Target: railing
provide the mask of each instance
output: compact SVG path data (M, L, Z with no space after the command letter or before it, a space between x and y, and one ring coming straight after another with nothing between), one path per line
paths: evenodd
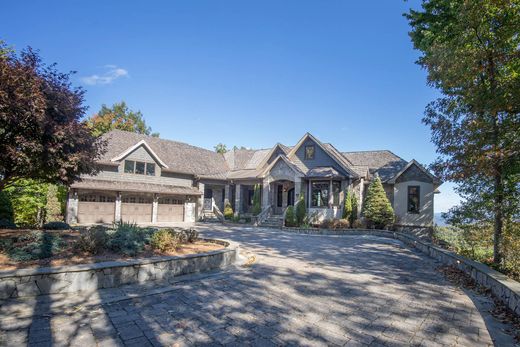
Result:
M260 224L264 221L269 217L271 213L272 207L271 205L267 205L257 216L252 217L254 218L254 225L258 226Z
M204 198L203 205L203 209L207 211L211 211L214 203L214 199L212 198Z
M222 222L224 222L225 218L223 213L221 212L219 208L215 203L213 199L211 199L212 201L212 211L217 218Z

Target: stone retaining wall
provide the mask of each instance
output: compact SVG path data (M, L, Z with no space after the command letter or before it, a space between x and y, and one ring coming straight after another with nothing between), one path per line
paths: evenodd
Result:
M365 229L355 229L333 230L314 228L294 228L282 227L283 230L297 233L321 235L372 235L397 239L409 246L417 249L444 264L456 267L469 275L478 283L484 287L489 289L493 294L515 313L520 316L520 283L509 278L503 274L481 263L474 261L442 248L436 246L426 241L402 232L396 232L383 230Z
M223 249L209 252L183 256L167 256L125 261L114 261L79 265L41 268L30 268L7 271L0 271L0 299L58 293L94 292L100 289L118 287L122 285L136 283L143 283L160 280L168 280L181 275L206 271L225 267L235 262L238 254L238 243L221 240L209 240L227 246Z

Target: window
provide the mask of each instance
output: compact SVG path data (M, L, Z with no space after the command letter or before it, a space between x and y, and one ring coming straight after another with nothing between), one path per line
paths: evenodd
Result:
M277 207L282 207L283 199L283 187L282 185L278 185L277 188Z
M144 174L145 172L145 163L143 162L136 162L135 165L135 174Z
M340 202L340 197L341 183L338 181L333 181L332 184L332 190L333 202L333 206L339 206Z
M305 159L308 160L313 160L315 156L315 146L313 145L309 145L305 146Z
M311 183L311 207L327 207L328 205L329 197L330 181L316 181Z
M134 161L126 160L125 163L124 168L124 172L127 173L134 173L134 169L135 163Z
M419 213L420 211L420 187L418 186L408 186L408 212L411 213Z
M124 166L124 172L127 173L139 174L143 175L145 174L151 176L155 176L155 165L154 163L150 163L138 162L130 160L126 160Z

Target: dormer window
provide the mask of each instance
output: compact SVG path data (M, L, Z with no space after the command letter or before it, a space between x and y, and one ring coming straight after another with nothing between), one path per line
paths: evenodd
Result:
M305 159L308 160L313 160L315 156L315 146L313 145L309 145L305 146Z
M125 160L124 168L124 172L126 173L137 174L142 175L155 176L155 164L129 160Z

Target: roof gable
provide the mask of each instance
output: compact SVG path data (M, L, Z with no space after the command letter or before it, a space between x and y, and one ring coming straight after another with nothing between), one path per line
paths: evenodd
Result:
M315 144L334 162L347 174L352 177L358 177L357 172L353 171L345 160L337 150L331 146L328 146L324 144L312 135L310 133L306 133L291 150L286 156L291 160L297 156L297 153L300 148L309 141L313 142Z
M387 182L390 183L396 183L397 180L406 172L413 167L415 167L421 172L431 179L432 183L435 185L440 185L440 180L426 169L414 159L413 159L399 172L392 178Z
M295 174L299 177L303 177L305 175L304 174L294 163L290 162L288 158L284 155L280 155L262 171L261 172L259 176L260 178L264 178L269 175L272 175L276 169L276 168L280 166L279 162L280 163L283 163L284 166L288 168Z
M168 168L168 167L159 157L146 142L145 140L142 140L130 147L126 150L117 156L111 159L112 162L117 162L122 160L129 155L140 148L141 147L145 149L148 153L156 162L158 164L163 168Z

